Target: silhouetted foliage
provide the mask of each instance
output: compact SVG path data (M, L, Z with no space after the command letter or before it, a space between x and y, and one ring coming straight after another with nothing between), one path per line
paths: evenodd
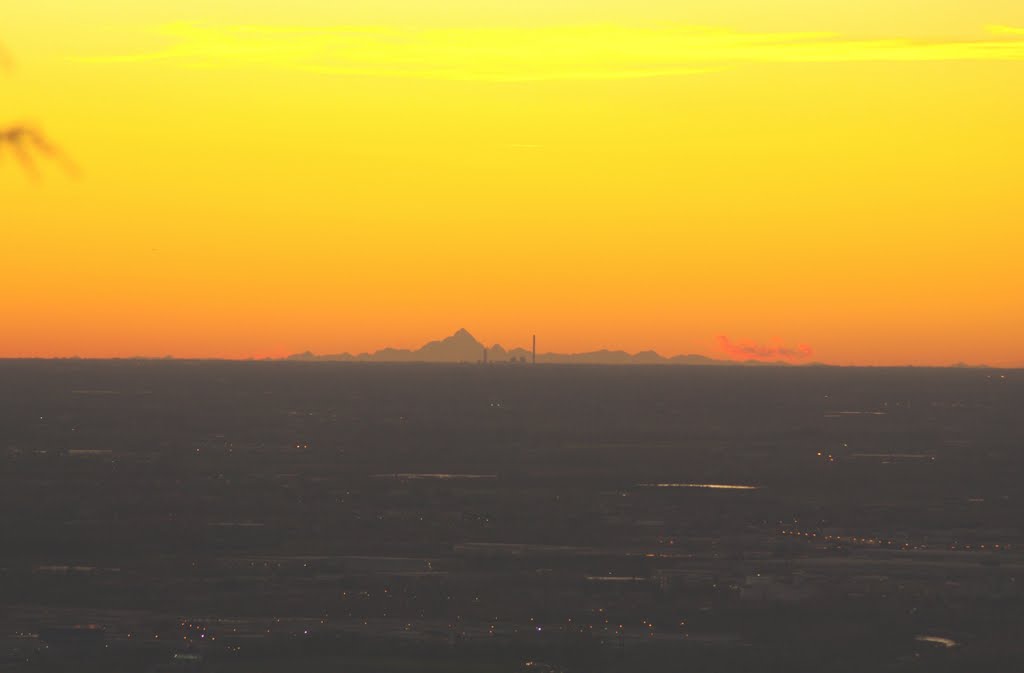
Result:
M8 148L28 174L35 176L38 172L34 155L40 155L59 164L68 172L73 174L77 172L73 162L37 128L24 124L14 124L6 126L0 126L0 160ZM13 69L13 60L4 47L0 44L0 69L7 70Z
M0 130L0 152L5 148L9 148L15 157L27 172L36 176L38 172L33 154L40 154L59 163L69 172L74 172L74 167L70 160L51 142L38 129L25 125L14 125Z

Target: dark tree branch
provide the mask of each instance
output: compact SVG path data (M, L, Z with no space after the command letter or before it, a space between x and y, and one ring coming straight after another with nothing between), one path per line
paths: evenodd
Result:
M68 173L74 175L78 172L76 167L69 157L43 135L38 129L25 125L17 125L5 128L0 128L0 152L5 146L10 148L15 157L27 172L34 176L39 174L33 154L41 155L57 163Z
M22 123L0 128L0 160L7 147L27 173L36 178L39 174L34 154L45 157L58 164L69 174L77 175L78 171L73 161L41 132L36 128ZM0 45L0 70L11 71L14 66L13 59L1 43Z

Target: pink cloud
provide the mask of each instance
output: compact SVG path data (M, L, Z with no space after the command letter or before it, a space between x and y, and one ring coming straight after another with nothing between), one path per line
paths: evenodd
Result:
M813 355L813 350L808 344L799 344L793 348L780 343L762 344L747 340L743 340L735 343L725 336L718 336L719 349L730 355L747 359L770 360L803 360Z

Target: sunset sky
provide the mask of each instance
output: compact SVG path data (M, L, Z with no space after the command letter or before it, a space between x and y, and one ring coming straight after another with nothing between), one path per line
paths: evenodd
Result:
M258 357L418 346L464 326L483 342L524 347L535 332L542 352L614 348L739 358L741 348L800 361L874 365L978 363L1024 365L1024 8L1022 0L349 0L34 0L2 3L0 23L0 127L25 122L38 126L73 159L77 172L39 155L35 179L0 146L0 357L107 356Z

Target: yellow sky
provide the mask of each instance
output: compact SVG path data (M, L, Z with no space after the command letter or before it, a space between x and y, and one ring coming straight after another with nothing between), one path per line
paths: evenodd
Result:
M0 41L15 62L0 78L0 126L27 121L45 130L81 167L76 178L40 157L40 179L27 177L8 152L0 153L0 356L255 356L412 347L465 326L484 342L523 345L537 332L542 350L579 351L606 347L727 357L721 341L811 346L814 360L845 364L1024 363L1024 188L1024 4L1017 0L707 1L702 2L382 0L362 2L36 0L0 11Z

